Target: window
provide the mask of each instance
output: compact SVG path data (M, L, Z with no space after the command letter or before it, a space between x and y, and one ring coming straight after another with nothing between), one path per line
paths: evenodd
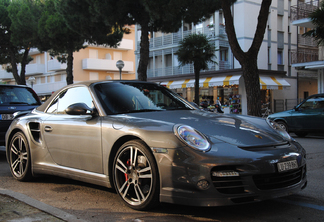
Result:
M92 58L97 59L98 57L98 50L90 49L89 50L89 58Z
M117 60L122 60L122 53L120 52L114 52L113 54L114 58L112 59Z
M57 97L49 107L46 112L47 113L62 114L66 114L65 109L69 106L76 103L85 103L89 108L93 107L92 98L87 88L85 87L74 87L66 90L60 93Z
M282 50L278 50L277 60L277 64L279 65L283 65L283 51Z
M324 97L314 97L307 100L307 101L300 106L300 108L304 110L305 109L323 109L324 107Z
M221 47L220 52L220 60L223 61L228 61L228 49L227 48L223 48L223 50Z

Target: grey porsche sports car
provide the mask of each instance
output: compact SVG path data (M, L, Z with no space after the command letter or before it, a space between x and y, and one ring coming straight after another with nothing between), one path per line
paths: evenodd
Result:
M248 116L218 114L197 109L177 94L158 84L138 81L124 81L99 81L85 82L69 85L53 94L46 102L28 114L15 118L6 134L6 145L7 157L13 177L20 181L26 181L37 175L50 174L74 179L108 187L114 187L121 198L129 207L139 210L147 210L160 202L164 202L200 206L215 206L247 203L289 195L297 192L306 187L306 152L302 147L274 122L260 118Z

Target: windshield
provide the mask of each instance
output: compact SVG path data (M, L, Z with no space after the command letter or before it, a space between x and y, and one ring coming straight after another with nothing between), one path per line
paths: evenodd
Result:
M37 96L32 90L32 89L21 87L7 86L3 86L1 87L0 88L0 104L3 105L21 104L24 105L40 105L40 103Z
M181 97L175 93L162 86L157 85L157 84L133 82L113 82L107 83L96 84L94 88L97 95L101 103L107 114L116 114L136 112L145 112L154 111L188 109L195 109Z

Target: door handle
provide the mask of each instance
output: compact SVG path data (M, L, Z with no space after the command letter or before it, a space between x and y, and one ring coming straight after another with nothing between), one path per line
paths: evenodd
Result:
M45 126L44 130L46 131L44 132L52 132L52 127L50 126Z

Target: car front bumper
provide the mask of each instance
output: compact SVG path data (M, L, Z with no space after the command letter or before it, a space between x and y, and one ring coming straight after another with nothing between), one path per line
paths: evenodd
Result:
M187 147L179 149L168 149L167 152L154 152L159 167L160 179L160 201L164 202L196 206L216 206L231 205L254 202L286 196L299 192L306 187L307 183L306 154L304 150L298 143L292 145L290 149L267 150L255 152L241 150L230 145L221 149L215 149L210 153L199 153ZM295 159L298 163L298 168L289 170L282 173L278 172L277 163L285 161L290 161ZM227 176L222 177L216 176L217 172ZM237 152L233 152L235 148Z

